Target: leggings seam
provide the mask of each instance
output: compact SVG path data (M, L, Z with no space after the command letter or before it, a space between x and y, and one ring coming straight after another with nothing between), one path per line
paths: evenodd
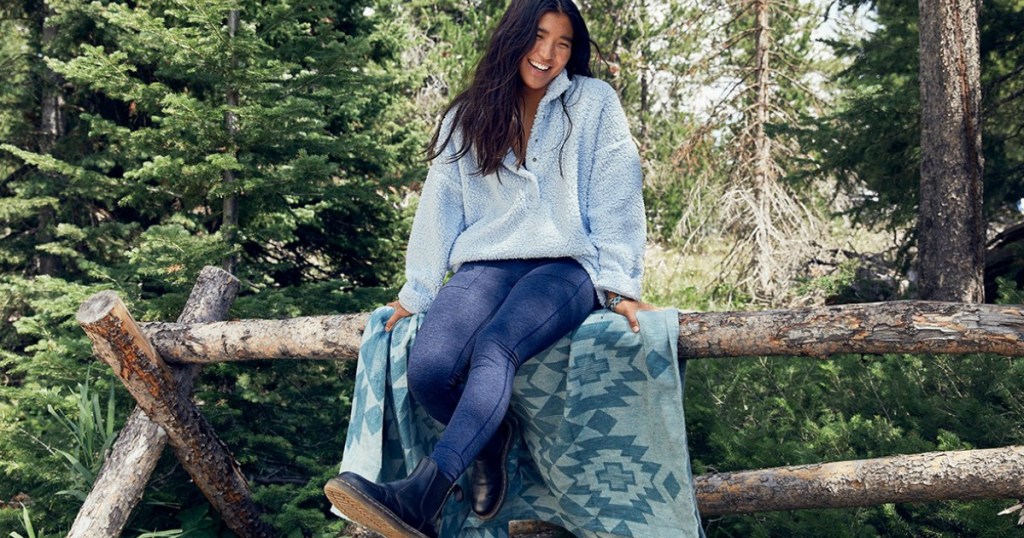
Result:
M513 356L516 360L516 370L521 364L518 359L519 359L517 349L520 344L539 330L564 307L576 297L579 295L581 289L587 281L579 283L571 296L556 309L541 323L532 331L528 334L524 336L510 348Z
M485 421L479 426L473 437L479 436L481 432L497 413L500 406L495 406ZM503 389L502 395L499 399L499 403L504 401L510 390L510 383L506 383ZM468 462L464 461L463 454L458 454L459 458L463 465L464 469L468 467ZM506 374L508 374L509 367L513 365L511 362L506 362ZM505 413L507 413L508 405L505 405ZM512 375L514 376L516 369L513 368Z

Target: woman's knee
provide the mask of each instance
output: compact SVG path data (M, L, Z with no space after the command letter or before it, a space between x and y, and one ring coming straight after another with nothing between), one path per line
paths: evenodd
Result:
M503 371L508 363L512 363L517 370L522 361L518 356L513 342L510 342L510 335L505 333L500 327L490 326L481 331L474 345L470 368L496 368Z
M407 371L407 380L408 386L414 397L421 401L429 399L439 392L448 392L454 383L450 369L450 365L441 365L432 360L430 355L417 353L415 345L408 356Z

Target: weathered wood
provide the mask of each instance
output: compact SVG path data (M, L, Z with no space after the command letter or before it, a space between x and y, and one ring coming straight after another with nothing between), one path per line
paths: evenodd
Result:
M888 503L1015 498L1024 497L1024 446L1011 446L994 449L926 453L880 458L705 475L694 478L699 510L703 516L815 508L837 508L878 505Z
M132 512L141 499L148 481L167 443L167 436L163 429L147 417L140 407L136 406L118 435L99 473L68 534L67 538L108 538L120 536ZM205 267L200 273L178 321L182 323L219 321L224 319L239 289L239 281L229 273L214 267ZM197 365L180 365L171 368L180 393L187 395L201 366Z
M699 511L703 517L712 516L786 510L872 506L889 503L926 502L945 500L1018 499L1024 496L1024 446L1011 446L994 449L936 452L869 459L702 475L694 478ZM518 521L510 526L510 536L521 538L545 536L572 536L559 527L536 521Z
M793 356L826 357L837 354L931 353L944 354L990 353L1008 356L1024 356L1024 308L1018 305L995 305L918 301L895 301L843 305L797 310L772 310L756 312L680 313L680 358L755 356Z
M357 358L363 330L370 315L366 313L343 315L300 317L282 320L259 320L255 319L213 323L182 324L178 323L143 323L140 327L167 362L198 363L264 359L313 359L328 360Z
M559 526L541 521L527 520L514 520L509 523L509 538L574 538L573 534ZM380 538L380 535L356 523L349 523L339 536L353 538Z
M840 353L993 353L1010 356L1024 356L1024 308L1016 306L906 301L899 302L847 305L791 311L680 313L680 358L694 358L775 355L825 357ZM1024 447L1010 447L1001 449L925 454L701 476L696 479L700 509L706 515L937 500L1018 497L1024 493L1023 473ZM213 323L149 323L142 328L165 359L191 363L280 358L297 359L355 359L368 314L310 317L285 320L249 320Z
M247 483L233 458L195 405L180 393L171 372L150 343L141 333L138 326L116 294L107 290L94 295L81 305L76 317L93 344L94 354L110 366L148 416L163 428L178 459L211 504L220 514L231 530L241 537L270 537L274 535L272 529L260 519L260 515L251 499Z
M992 305L914 301L889 302L843 305L797 310L774 310L755 312L680 313L679 354L686 359L753 356L799 356L824 357L844 353L878 354L889 353L991 353L1009 356L1024 356L1024 308L1014 305ZM155 323L142 324L143 331L167 361L194 363L262 359L355 359L368 314L304 317L283 320L244 320L203 324Z

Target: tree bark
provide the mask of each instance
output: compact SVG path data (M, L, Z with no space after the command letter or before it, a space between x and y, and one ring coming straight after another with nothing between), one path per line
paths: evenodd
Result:
M108 538L120 536L132 512L142 498L146 485L167 443L167 435L162 428L147 417L140 407L136 406L118 435L97 477L68 534L67 538ZM178 321L184 323L217 321L224 319L239 289L239 281L228 273L218 268L206 267L200 274ZM201 367L197 364L172 367L175 381L182 395L189 395L193 382Z
M770 183L775 181L771 166L771 141L768 137L765 129L769 116L770 92L770 74L769 61L771 45L771 39L769 21L769 0L753 0L753 7L755 14L755 43L754 56L755 82L754 89L755 97L749 122L754 150L751 172L753 177L752 192L757 215L768 220L772 215ZM766 226L756 225L754 229L755 254L757 270L758 290L770 290L772 280L777 277L772 270L774 266L771 258L775 255L771 236L773 230Z
M919 0L921 131L921 168L918 234L920 280L919 287L921 299L980 303L984 298L983 276L984 266L985 222L982 210L982 161L980 103L981 99L978 12L978 0Z
M61 87L63 80L58 74L54 72L41 60L41 74L39 135L36 140L38 152L45 155L50 155L65 132L64 105L64 97ZM39 209L36 245L45 245L54 241L57 216L54 207L47 205ZM48 1L44 6L41 33L41 51L44 56L50 53L50 49L59 32L59 28L54 25L53 19L55 14L51 5ZM61 271L61 263L57 255L39 250L34 261L35 272L42 275L57 276ZM53 181L59 180L54 177Z
M541 521L525 520L514 520L509 523L509 535L513 538L574 538L573 534L559 526Z
M774 310L754 312L680 313L679 356L684 359L756 356L792 356L825 357L838 354L931 353L955 354L992 353L1008 356L1024 356L1024 307L1009 305L992 305L910 301L842 305L799 310ZM242 320L227 322L186 324L176 323L143 323L142 329L164 359L170 362L201 363L264 359L356 359L368 313L347 315L304 317L282 320Z
M148 416L165 430L178 459L211 504L220 514L231 530L242 538L274 536L272 529L260 519L260 514L251 498L247 483L235 461L196 406L180 392L169 369L150 343L141 333L138 326L115 293L107 291L94 295L83 304L75 317L93 343L94 353L111 367Z
M706 475L695 477L699 511L703 516L816 508L838 508L877 505L891 503L1010 498L1020 498L1024 493L1024 445L993 449L926 453L873 459L828 463Z
M223 220L221 228L224 232L224 238L232 249L236 240L239 221L239 199L238 194L234 192L236 179L233 170L227 169L223 171L222 178L228 193L223 202ZM237 149L234 145L238 128L238 119L234 110L238 105L239 96L236 88L230 87L226 90L225 102L228 107L224 115L224 124L228 137L231 152L237 157ZM229 10L227 24L230 44L234 39L239 25L239 10ZM235 273L237 262L237 256L231 252L223 262L223 269L230 273ZM237 68L237 60L232 49L231 68Z
M282 320L240 320L228 322L196 324L164 323L144 323L139 325L164 359L170 362L195 363L266 359L311 359L328 360L357 358L363 330L369 317L368 313L342 315L301 317Z

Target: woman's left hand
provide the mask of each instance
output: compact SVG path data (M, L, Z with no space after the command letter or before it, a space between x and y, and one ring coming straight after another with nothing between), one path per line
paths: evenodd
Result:
M385 324L385 331L390 332L398 320L412 315L412 313L405 309L398 300L396 300L386 304L395 310Z
M657 308L647 303L623 297L621 301L615 306L614 312L626 317L631 328L634 333L639 332L640 328L637 316L637 312L642 311L647 311L656 310Z

